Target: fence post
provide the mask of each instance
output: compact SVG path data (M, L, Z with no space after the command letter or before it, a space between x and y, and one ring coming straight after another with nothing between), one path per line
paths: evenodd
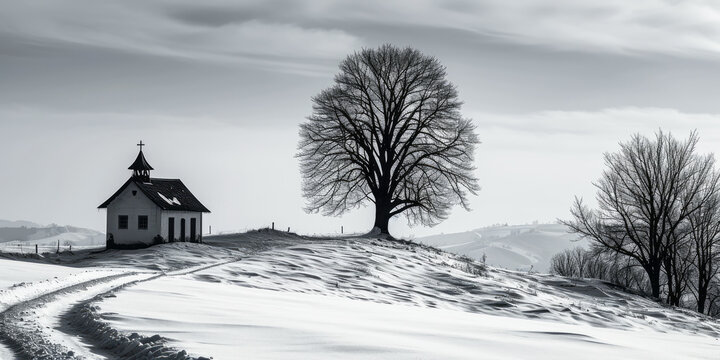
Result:
M275 224L276 223L272 222L272 230L276 229L275 228Z
M60 254L59 253L60 247L59 240L58 238L57 243L57 249L56 253Z
M344 234L344 228L345 227L341 226L341 234Z
M38 244L35 244L35 251L37 255L38 253Z
M288 227L287 231L289 234L290 231L290 227Z

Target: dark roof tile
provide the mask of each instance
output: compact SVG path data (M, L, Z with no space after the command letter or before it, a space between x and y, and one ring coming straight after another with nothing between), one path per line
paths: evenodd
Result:
M189 190L179 179L167 179L151 178L149 182L144 182L131 178L114 194L98 208L106 208L130 183L134 183L151 201L164 210L210 212Z

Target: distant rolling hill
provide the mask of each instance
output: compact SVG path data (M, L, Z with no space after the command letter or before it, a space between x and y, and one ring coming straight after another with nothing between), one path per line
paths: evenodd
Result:
M564 225L556 224L535 224L527 225L491 226L461 233L445 234L430 236L417 239L417 241L451 252L464 255L481 261L485 254L487 264L513 270L531 270L545 273L549 271L550 263L552 256L566 249L579 246L586 247L589 243L585 240L580 240L578 236L569 233Z
M27 227L42 227L42 225L33 222L22 220L13 221L0 219L0 228L6 228Z
M26 221L14 221L0 220L0 245L4 250L13 251L13 248L22 245L48 247L56 245L59 241L60 245L64 247L70 245L80 247L105 245L105 235L99 231L71 226L62 226L53 224L45 226Z

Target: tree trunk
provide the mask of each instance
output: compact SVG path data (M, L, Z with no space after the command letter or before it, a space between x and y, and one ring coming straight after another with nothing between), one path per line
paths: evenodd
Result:
M654 269L646 269L651 287L651 293L652 297L658 299L660 295L660 268L658 267Z
M697 302L697 310L700 314L704 313L707 296L707 292L709 285L709 280L706 281L706 273L703 266L699 266L698 279Z
M376 205L375 217L374 228L379 229L381 234L389 234L388 226L390 217L390 206L384 201L377 200Z
M666 298L666 303L673 306L674 298L674 289L672 263L671 257L674 256L672 253L665 256L668 257L664 261L664 267L666 276L667 286L668 291Z
M706 287L699 287L698 291L697 312L702 314L705 310L705 304L707 296L707 292Z

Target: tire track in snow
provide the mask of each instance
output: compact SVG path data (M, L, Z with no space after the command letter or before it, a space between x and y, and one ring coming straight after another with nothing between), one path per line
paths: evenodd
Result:
M35 314L37 310L61 297L75 292L82 291L94 286L127 277L131 277L139 274L136 272L106 276L79 283L46 293L31 299L19 302L8 307L0 315L0 340L16 353L19 358L36 359L59 359L72 358L72 355L67 355L69 351L65 346L48 341L47 334L43 334L42 328L36 323L29 321Z
M184 275L238 261L239 257L230 260L165 272L130 272L100 277L53 290L33 298L22 300L10 305L0 312L0 341L13 351L19 359L73 359L106 358L98 349L101 342L97 340L97 335L108 335L89 332L85 329L79 328L77 319L73 317L80 314L82 309L92 308L91 303L96 300L109 295L126 286L163 277ZM159 337L144 338L137 336L129 336L130 343L134 345L141 344L146 346L136 346L135 354L141 359L146 357L140 356L143 351L152 348L152 353L163 354L172 353L171 359L192 359L183 351L173 350L162 345L165 340ZM118 337L123 336L103 323L106 329L95 329L113 333ZM111 354L117 350L128 350L107 348ZM78 340L78 336L90 346Z
M108 354L122 358L145 359L204 360L209 358L201 357L192 357L184 350L179 350L165 345L167 340L156 334L151 336L143 336L136 333L128 335L111 328L102 318L98 312L99 308L92 304L109 296L115 296L114 293L126 287L168 276L177 276L190 274L212 268L240 261L240 257L229 260L162 273L151 277L127 282L95 296L77 303L60 316L62 325L59 330L80 336L86 344L90 345L90 350L97 355L101 353Z

